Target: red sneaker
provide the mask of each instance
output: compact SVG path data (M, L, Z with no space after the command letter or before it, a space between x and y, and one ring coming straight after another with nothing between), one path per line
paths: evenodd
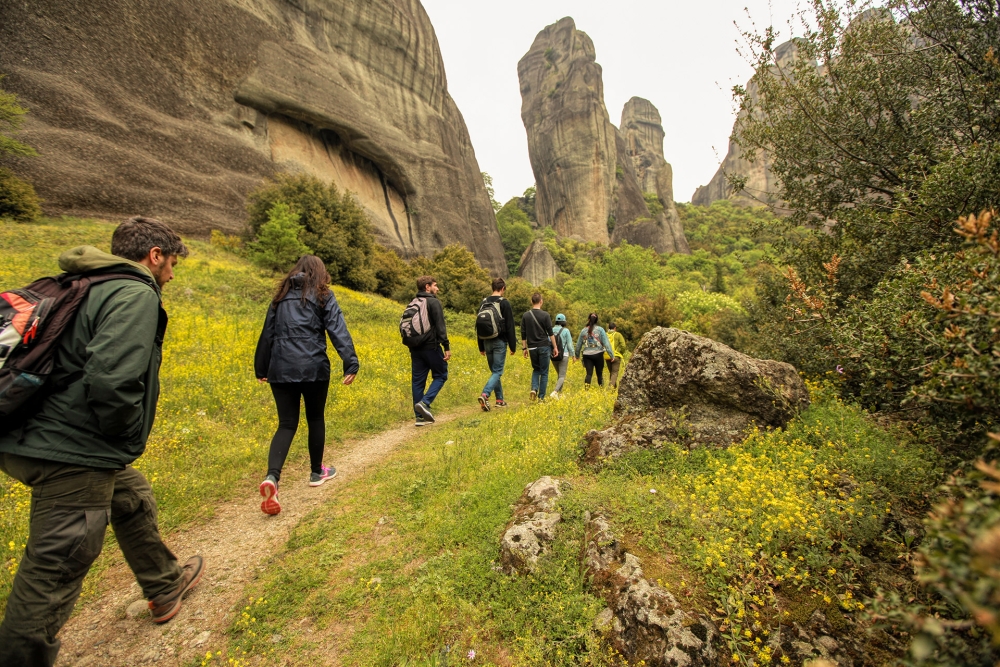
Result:
M272 515L277 515L282 510L278 501L278 494L277 481L269 474L259 486L260 495L264 498L261 504L261 509L265 514Z

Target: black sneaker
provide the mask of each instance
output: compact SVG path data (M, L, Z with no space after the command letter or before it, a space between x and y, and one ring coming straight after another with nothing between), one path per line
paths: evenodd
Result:
M414 407L415 411L418 415L423 417L424 421L433 423L435 420L430 410L428 405L427 405L421 401L415 404Z
M503 400L498 400L496 401L495 402L494 407L499 408L507 408L508 404Z
M489 398L487 394L481 394L478 398L478 402L483 412L489 412L490 410Z
M418 427L426 426L431 425L432 422L427 421L421 417L417 417L415 421L415 426Z

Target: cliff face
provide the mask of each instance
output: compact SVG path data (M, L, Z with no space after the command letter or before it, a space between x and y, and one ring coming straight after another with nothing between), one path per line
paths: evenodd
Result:
M690 251L674 201L672 181L672 166L664 159L663 144L665 134L658 109L649 101L639 97L633 97L626 104L622 112L620 130L624 138L626 151L634 167L639 186L644 193L655 194L664 210L657 218L657 222L662 229L662 243L670 247L662 251L686 253Z
M0 72L8 74L4 84L31 108L22 138L39 150L41 157L17 161L14 169L34 182L51 213L115 217L140 213L160 217L187 234L206 234L212 228L233 232L243 228L245 194L278 170L310 172L355 192L372 219L381 241L407 255L429 254L455 241L469 246L486 269L506 276L502 245L464 120L447 90L445 72L433 28L418 0L98 0L80 4L59 0L42 5L0 0Z
M770 162L767 153L751 156L746 154L731 136L726 155L715 174L708 184L698 187L692 197L692 204L706 206L717 200L730 199L737 203L748 206L777 205L779 201L776 195L779 185L770 168ZM779 67L795 56L796 48L794 41L788 41L775 48L775 60ZM727 174L748 178L744 190L735 194L727 181ZM747 84L748 93L754 98L759 94L756 84L752 81ZM734 126L734 134L736 125L744 112L741 111Z
M552 226L559 235L604 243L627 241L654 248L661 252L686 251L686 242L679 246L667 220L650 215L626 137L611 123L604 101L602 73L591 38L577 28L572 18L567 17L539 32L530 49L517 65L522 101L521 116L527 132L529 155L536 181L536 213L539 224ZM659 152L662 160L662 135Z
M551 254L542 241L537 239L528 246L522 256L518 267L517 275L536 286L542 285L545 281L556 277L559 271L558 266Z

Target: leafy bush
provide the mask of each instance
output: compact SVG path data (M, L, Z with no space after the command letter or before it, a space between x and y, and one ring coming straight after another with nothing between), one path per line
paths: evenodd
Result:
M334 283L365 291L373 291L379 286L372 264L375 245L372 229L365 213L349 192L340 193L334 183L325 184L316 177L306 174L295 175L281 174L276 179L249 195L247 206L251 231L257 235L262 226L268 221L271 209L277 203L287 204L296 215L304 230L300 240L324 261Z
M483 298L491 293L491 278L489 273L480 267L474 255L461 244L451 244L435 254L433 258L418 257L411 262L414 280L418 275L430 275L435 278L440 289L439 298L445 306L461 312L472 313L476 312Z
M0 218L6 217L18 222L34 222L42 215L40 200L32 185L16 176L9 170L0 168Z
M268 213L268 220L259 228L256 240L247 244L249 256L255 263L271 270L281 272L288 271L302 255L311 253L310 248L300 240L304 230L299 221L299 215L287 204L279 202L272 205Z
M37 154L33 148L15 139L11 135L19 129L24 116L29 110L20 105L17 96L4 90L0 86L0 155L33 156ZM5 75L0 75L1 83Z
M210 245L217 247L239 254L244 249L244 241L239 236L233 235L228 235L216 229L212 229L210 235Z
M516 274L522 254L535 238L535 233L530 226L528 216L519 205L519 198L511 198L497 213L497 219L498 227L505 253L505 257L510 275Z
M661 202L656 194L647 192L648 193L644 193L644 197L649 213L654 219L664 211L664 204Z

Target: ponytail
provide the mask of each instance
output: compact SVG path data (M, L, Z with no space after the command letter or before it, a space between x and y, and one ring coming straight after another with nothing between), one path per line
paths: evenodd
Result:
M595 313L590 313L588 317L588 335L592 336L594 327L598 321L598 315Z

